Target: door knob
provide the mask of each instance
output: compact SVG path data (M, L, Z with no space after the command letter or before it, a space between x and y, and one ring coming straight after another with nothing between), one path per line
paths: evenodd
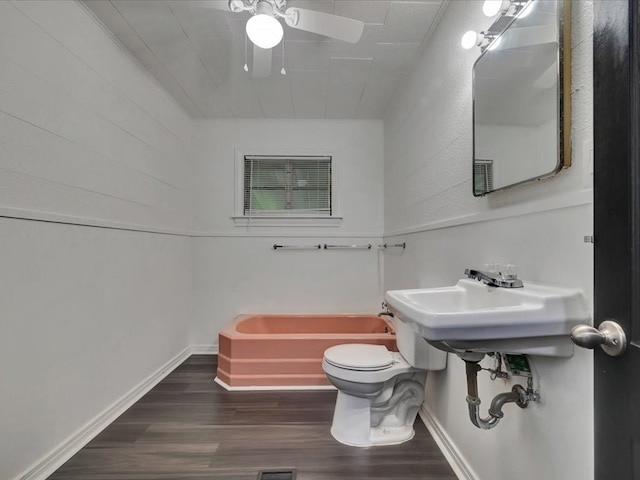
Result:
M571 340L577 345L584 348L594 349L599 345L609 356L619 356L623 354L627 345L626 335L618 323L612 320L606 320L601 323L597 329L588 325L581 324L573 327L570 333Z

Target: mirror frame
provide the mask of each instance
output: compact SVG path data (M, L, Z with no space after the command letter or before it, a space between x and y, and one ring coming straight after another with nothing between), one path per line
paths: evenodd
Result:
M476 193L475 182L475 169L476 157L475 90L475 73L476 65L489 50L489 47L519 18L515 16L505 24L504 17L498 17L487 31L498 33L491 43L483 47L483 51L474 63L472 73L472 158L472 192L475 197L482 197L490 193L497 192L527 183L538 181L551 177L563 170L570 167L572 163L571 156L571 34L571 0L556 0L556 10L558 18L558 48L557 52L558 70L558 92L557 113L558 117L557 150L558 155L556 165L552 171L481 193ZM496 26L501 27L494 30ZM533 2L538 0L529 0Z

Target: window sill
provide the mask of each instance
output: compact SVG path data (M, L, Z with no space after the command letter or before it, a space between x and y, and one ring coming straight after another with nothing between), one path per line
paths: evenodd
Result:
M285 216L256 216L252 217L240 216L233 216L232 218L236 227L246 227L250 226L259 227L338 227L342 223L343 217L335 216L330 217L300 216L287 215Z

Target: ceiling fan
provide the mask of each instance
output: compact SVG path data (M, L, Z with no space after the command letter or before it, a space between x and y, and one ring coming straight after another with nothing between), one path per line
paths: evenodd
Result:
M289 27L325 36L350 43L357 43L361 37L365 25L362 21L318 11L293 7L287 8L287 0L214 0L203 4L211 8L237 12L249 11L253 16L247 21L246 28L247 35L254 45L252 77L265 77L271 74L271 65L272 49L282 41L284 31L279 19L283 19Z

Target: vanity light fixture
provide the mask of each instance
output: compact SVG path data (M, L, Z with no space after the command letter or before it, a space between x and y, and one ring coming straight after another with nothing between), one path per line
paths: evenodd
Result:
M483 4L483 13L489 17L499 16L488 29L489 30L478 33L472 30L466 32L461 39L461 44L464 49L470 49L476 46L480 47L483 51L486 49L493 50L497 48L500 42L500 35L505 27L503 17L515 17L522 18L528 15L531 11L535 0L485 0Z
M465 49L470 49L476 46L478 46L482 48L486 48L496 38L497 34L489 32L476 32L472 30L466 32L463 36L461 40L461 46Z
M527 16L534 1L530 0L485 0L483 4L483 13L488 17L493 17L497 15L501 16L505 15L521 17ZM511 7L514 7L510 14L509 11Z
M493 17L499 14L506 14L510 7L512 2L509 0L485 0L483 6L483 12L485 16L489 17Z
M482 43L482 39L480 35L476 31L470 30L465 33L462 37L461 42L461 46L465 49L470 49Z

